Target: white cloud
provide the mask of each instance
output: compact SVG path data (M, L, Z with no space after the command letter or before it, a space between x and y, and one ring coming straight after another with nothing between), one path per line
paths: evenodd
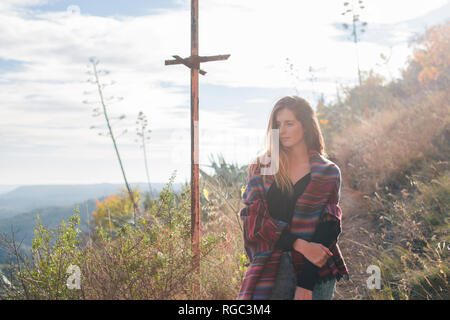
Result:
M266 103L269 101L265 99L260 99L256 98L254 99L249 99L244 102L249 103L258 103L258 104L262 103Z
M422 1L400 0L372 0L368 1L366 0L365 3L367 3L364 13L367 17L366 20L370 21L373 23L381 23L392 24L416 18L423 15L448 3L448 0L427 0L426 2Z
M11 10L10 14L12 10L18 11L17 10L24 8L22 7L30 6L43 5L48 3L48 0L2 0L0 3L0 9L3 10Z

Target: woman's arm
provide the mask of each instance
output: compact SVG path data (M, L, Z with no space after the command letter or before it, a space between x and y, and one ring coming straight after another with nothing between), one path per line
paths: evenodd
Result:
M320 267L324 265L328 259L332 254L330 250L322 244L314 242L309 242L303 239L299 238L294 242L294 249L303 255L308 260L314 264Z
M273 250L275 243L279 238L283 230L286 226L280 225L277 220L273 219L269 214L267 201L263 181L258 169L255 164L251 164L249 168L246 187L243 194L242 199L245 206L240 210L240 217L243 223L244 245L250 261L255 253L262 251L268 251Z
M340 232L340 223L337 219L321 223L318 225L311 242L315 243L319 243L329 249L333 246L337 239ZM313 290L314 286L318 279L318 271L321 267L314 265L311 261L307 260L301 272L297 282L297 286L304 288L308 290Z
M278 249L282 251L286 251L293 250L295 241L299 238L297 236L290 232L289 228L285 228L282 232L280 237L278 241L277 241L275 245L275 249Z
M341 231L341 218L342 214L339 202L341 187L341 176L340 169L335 165L331 167L337 170L335 174L336 178L335 182L334 190L327 205L325 207L319 219L318 228L322 222L323 223L331 221L335 221L335 232L331 233L335 235L335 240L337 243L337 238ZM302 239L297 239L294 244L294 249L302 254L311 262L317 266L321 267L326 261L322 260L328 257L321 252L323 251L332 255L330 250L321 244L312 242L310 243ZM333 243L327 247L332 247L336 243Z
M329 202L325 207L319 219L319 223L310 243L303 240L293 243L296 247L297 251L301 252L307 259L303 269L300 274L297 284L296 292L295 296L301 299L311 299L314 286L318 278L318 272L332 254L330 250L336 243L341 231L341 217L342 213L339 204L341 184L341 175L339 167L335 166L337 169L335 191ZM314 251L314 246L316 247Z
M279 225L277 221L270 216L267 212L267 204L265 200L256 200L240 210L240 216L243 223L244 235L244 239L251 242L255 242L262 241L275 244L275 243L279 238L282 232L283 227Z

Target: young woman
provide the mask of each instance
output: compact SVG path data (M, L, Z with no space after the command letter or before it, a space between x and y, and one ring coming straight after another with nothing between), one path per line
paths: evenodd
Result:
M243 202L246 206L240 210L240 216L243 222L244 247L250 263L241 286L238 299L292 299L301 300L332 299L336 286L336 282L342 278L349 280L349 274L337 242L341 229L341 211L339 204L341 172L337 165L324 157L324 143L316 115L308 102L297 96L281 98L276 104L271 113L267 129L265 159L271 159L268 164L259 158L249 166L246 189L243 194ZM274 133L278 129L279 141L278 156L273 144ZM269 172L268 167L277 169ZM276 167L272 161L279 162Z

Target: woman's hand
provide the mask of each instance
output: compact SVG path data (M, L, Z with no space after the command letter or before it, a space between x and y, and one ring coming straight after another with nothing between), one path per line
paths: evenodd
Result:
M312 300L312 291L298 286L296 288L294 300Z
M323 267L328 259L333 255L331 251L320 243L309 242L300 238L295 241L293 246L295 250L299 252L305 256L310 262L319 267Z

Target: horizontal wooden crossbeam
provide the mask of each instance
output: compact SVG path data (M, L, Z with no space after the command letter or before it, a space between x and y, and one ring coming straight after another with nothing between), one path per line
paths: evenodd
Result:
M200 63L205 62L223 60L229 59L230 55L226 55L206 56L191 56L187 58L182 58L178 55L174 55L174 60L165 60L165 65L171 65L182 64L190 68L192 68L199 69L199 73L205 76L206 72L200 69Z

